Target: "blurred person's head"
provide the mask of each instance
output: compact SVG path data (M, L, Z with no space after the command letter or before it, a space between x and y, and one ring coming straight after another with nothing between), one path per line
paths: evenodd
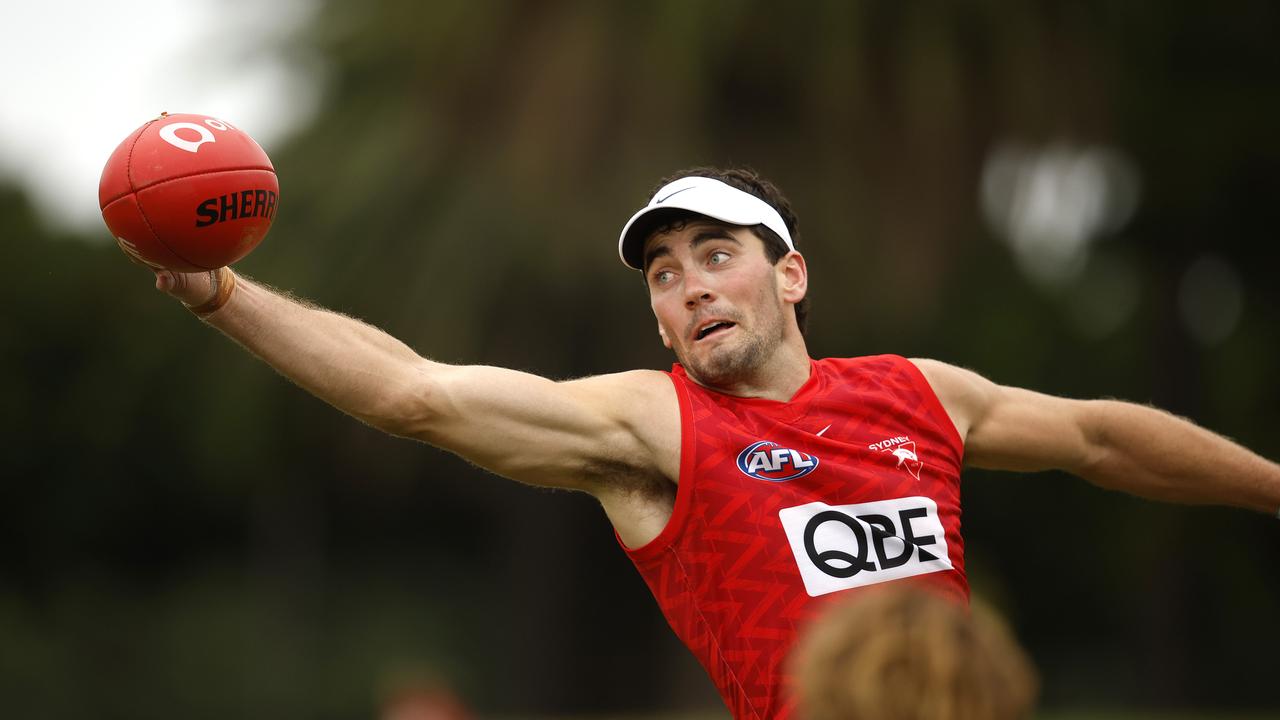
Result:
M777 349L786 343L802 349L807 316L807 269L795 246L799 223L787 199L776 186L750 170L698 167L679 172L659 181L648 205L630 219L619 240L619 252L627 266L642 270L662 339L694 378L713 386L730 384L767 366Z
M978 601L967 609L934 594L913 587L889 585L860 593L835 604L806 630L793 655L793 668L797 677L800 717L804 720L1015 720L1030 717L1038 692L1038 676L1030 660L1003 621Z
M472 714L461 698L441 675L433 670L420 668L403 668L384 677L377 691L378 715L379 720L471 720Z

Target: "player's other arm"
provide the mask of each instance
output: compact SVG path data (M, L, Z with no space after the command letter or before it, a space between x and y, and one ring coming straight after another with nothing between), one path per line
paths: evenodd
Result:
M997 385L974 373L935 361L914 359L939 396L965 442L965 464L980 468L1031 471L1061 468L1095 484L1149 498L1175 502L1233 505L1275 514L1280 506L1280 466L1225 438L1159 409L1113 400L1069 400L1026 390Z
M664 437L678 437L678 412L671 383L659 373L635 372L560 383L502 368L446 365L426 359L389 334L358 320L301 302L241 277L227 304L204 319L311 394L385 432L422 440L456 453L499 474L528 483L595 491L597 484L623 471L675 475L678 469L661 466L679 455L677 449L660 447ZM212 292L205 275L159 272L156 286L193 306L204 302Z

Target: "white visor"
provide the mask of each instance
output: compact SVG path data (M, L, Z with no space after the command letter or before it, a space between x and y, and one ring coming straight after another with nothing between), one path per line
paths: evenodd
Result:
M663 215L672 210L689 211L733 225L746 226L764 225L778 235L791 251L795 249L791 236L780 214L769 204L753 195L711 178L692 176L678 179L664 186L657 191L647 206L635 213L623 228L619 241L619 254L624 264L633 269L643 269L643 246L649 235L663 223Z

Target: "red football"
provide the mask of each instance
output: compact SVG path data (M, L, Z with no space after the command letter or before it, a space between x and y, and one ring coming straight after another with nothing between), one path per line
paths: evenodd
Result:
M99 190L100 206L107 226L125 252L150 266L190 272L214 269L230 264L247 255L267 234L279 204L278 180L268 156L248 134L219 119L193 114L163 114L130 134L113 152L102 173Z

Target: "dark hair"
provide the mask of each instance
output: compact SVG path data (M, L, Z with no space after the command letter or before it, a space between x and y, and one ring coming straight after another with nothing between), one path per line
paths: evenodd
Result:
M736 168L724 169L702 166L682 170L660 180L649 193L650 198L662 187L682 177L705 177L714 179L757 197L778 211L794 243L798 246L799 240L798 219L788 200L775 185L749 168ZM772 264L777 264L790 250L781 237L767 226L760 224L749 228L762 240L766 256ZM672 215L665 217L664 222L656 227L653 232L660 232L675 229L698 215L688 211L674 211ZM807 327L809 300L807 296L793 306L799 331L804 335Z

